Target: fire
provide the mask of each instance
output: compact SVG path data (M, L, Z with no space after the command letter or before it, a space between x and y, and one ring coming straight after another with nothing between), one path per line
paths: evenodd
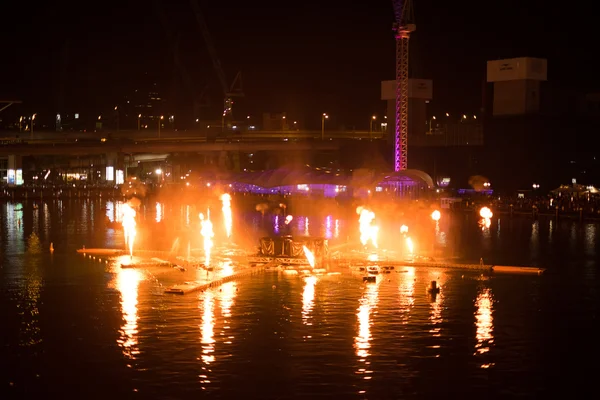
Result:
M204 239L205 262L205 266L208 267L210 263L211 250L213 246L212 236L214 238L213 226L210 220L210 213L211 212L207 211L207 217L205 220L204 214L200 212L199 216L201 225L201 232L200 232Z
M136 211L128 204L124 204L122 208L122 225L124 230L125 242L126 246L130 253L131 258L132 257L133 247L136 234L136 220L135 222Z
M480 213L479 213L482 218L479 222L479 224L482 228L482 230L483 230L490 227L491 223L491 219L493 215L492 211L487 207L483 207L480 209Z
M303 250L312 269L313 268L315 267L315 257L313 253L305 246L303 246Z
M410 254L413 254L414 252L414 244L411 238L409 237L407 237L406 240L406 245Z
M491 210L487 207L482 207L480 210L480 216L485 219L491 219L493 216L493 214Z
M356 210L359 215L360 235L361 244L366 245L370 240L374 247L377 247L377 239L379 228L378 226L372 225L375 216L374 212L371 211L362 207L358 207Z
M222 203L222 208L224 221L226 232L227 238L231 237L232 231L232 219L231 202L231 198L230 194L225 193L220 196Z

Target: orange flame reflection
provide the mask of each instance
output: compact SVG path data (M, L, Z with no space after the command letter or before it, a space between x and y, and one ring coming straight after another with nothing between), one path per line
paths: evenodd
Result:
M302 320L305 325L313 325L310 321L310 314L312 310L314 305L315 291L315 287L317 280L317 276L309 276L305 278L305 283L302 302L303 302L302 313Z
M372 324L371 315L377 307L378 299L378 291L379 281L374 284L367 284L363 297L360 299L360 303L357 314L358 322L358 333L355 339L355 346L356 354L360 362L365 364L365 366L358 369L357 374L365 375L362 377L367 380L372 378L373 371L368 370L367 366L371 363L366 360L370 355L369 350L371 346L370 341L372 340L371 327Z
M124 356L133 359L140 352L136 349L137 345L138 321L138 289L140 281L143 279L142 273L136 269L120 269L117 275L116 286L121 295L121 308L124 322L120 331L120 337L117 342L122 347Z
M475 314L476 322L476 335L477 343L475 347L476 351L476 354L482 354L488 352L494 341L493 330L493 317L492 313L493 307L493 300L490 288L485 288L478 296L476 300L476 305L477 309ZM490 364L484 364L480 367L485 368L490 367Z

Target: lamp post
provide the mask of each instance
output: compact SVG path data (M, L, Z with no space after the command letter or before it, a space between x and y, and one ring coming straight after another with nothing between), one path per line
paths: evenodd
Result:
M34 127L34 122L37 114L35 113L34 113L31 118L31 130L30 128L31 139L33 139Z
M429 121L429 133L431 136L432 132L432 123L435 119L436 121L436 116L432 116L432 117Z
M139 114L138 113L137 126L139 132L141 128L141 116L143 115Z
M161 136L161 127L162 121L164 118L165 117L161 115L158 121L158 137L160 140Z
M324 140L324 134L325 120L329 118L329 116L325 113L323 113L322 116L322 126L321 139Z
M374 115L373 115L370 120L369 129L369 135L371 141L372 139L373 125L374 121L378 118Z

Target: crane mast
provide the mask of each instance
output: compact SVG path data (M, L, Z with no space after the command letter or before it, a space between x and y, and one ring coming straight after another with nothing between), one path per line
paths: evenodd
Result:
M213 42L205 20L201 10L196 0L190 0L190 4L195 14L197 22L199 26L212 61L214 69L220 82L224 97L224 103L222 117L222 129L230 128L233 117L232 115L233 97L243 97L241 74L239 71L235 78L230 85L229 85Z
M395 22L393 26L396 42L396 93L395 116L394 166L395 172L407 169L408 153L408 106L409 44L410 34L416 30L413 11L412 0L392 0L395 13Z

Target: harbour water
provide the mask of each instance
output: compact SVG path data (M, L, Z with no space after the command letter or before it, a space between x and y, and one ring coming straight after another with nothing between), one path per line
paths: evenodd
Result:
M115 218L119 204L95 201L42 203L0 203L0 323L0 398L24 398L45 393L68 398L245 398L278 399L306 398L375 399L447 397L454 398L502 398L565 395L575 397L595 389L595 362L599 350L596 327L600 302L598 269L599 225L549 219L534 221L495 217L486 230L469 218L453 220L454 228L442 224L435 236L458 245L462 259L512 265L535 265L548 269L544 275L490 275L472 271L409 268L379 277L376 284L365 284L348 270L339 276L301 277L270 273L252 276L207 291L181 296L164 295L164 286L182 281L178 271L164 272L119 268L117 264L89 261L74 251L81 247L124 247L122 230L106 228L103 217ZM167 205L145 207L139 217L139 246L171 248L175 234L191 235L183 229L165 229L165 221L175 219L194 233L197 210ZM330 236L334 244L357 230L357 221L328 217L311 219L309 233ZM264 222L258 213L238 216L237 235L251 245L272 221ZM426 291L431 279L443 288L436 297ZM41 238L38 252L28 239L33 231ZM303 216L293 218L298 229L308 226ZM47 250L51 241L56 249L52 255ZM215 245L222 236L216 226Z

